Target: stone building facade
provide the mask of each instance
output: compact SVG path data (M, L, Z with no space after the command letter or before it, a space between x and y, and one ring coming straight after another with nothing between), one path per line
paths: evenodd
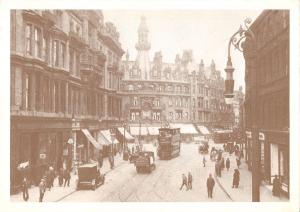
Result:
M123 102L122 110L123 118L131 123L137 123L140 121L147 122L158 125L166 122L185 123L192 123L216 127L232 127L234 120L232 106L226 104L223 96L224 90L224 81L216 67L213 60L209 66L205 66L203 60L198 65L194 60L192 50L184 50L181 56L177 53L174 63L167 63L163 62L163 56L161 52L156 52L152 61L149 58L149 52L151 44L148 38L148 29L146 23L146 19L142 16L138 31L138 41L136 45L137 55L136 60L132 61L129 60L129 53L127 52L126 57L123 61L124 76L121 88L123 96Z
M61 168L63 161L70 161L74 160L85 161L94 157L96 153L93 142L97 141L99 130L104 129L109 129L117 124L121 116L122 98L120 94L120 86L123 73L119 67L123 52L119 39L119 34L114 24L109 22L105 23L102 12L98 10L11 10L11 149L11 185L18 184L20 177L17 170L18 163L29 162L29 178L37 184L44 170L50 165L57 169ZM91 137L95 138L91 144L90 140Z
M285 193L289 194L289 137L289 44L289 10L264 10L261 14L250 27L255 36L255 41L246 40L245 47L246 74L245 77L246 86L245 99L245 119L247 138L247 146L248 154L246 156L250 170L252 163L252 137L253 139L252 129L253 125L257 125L259 133L259 158L261 179L272 183L275 175L279 176L282 183L282 188ZM256 105L257 110L253 112L253 105Z

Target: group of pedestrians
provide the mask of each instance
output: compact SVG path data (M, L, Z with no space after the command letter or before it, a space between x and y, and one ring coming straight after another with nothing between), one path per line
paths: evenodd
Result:
M181 191L184 185L186 188L186 190L192 190L192 184L193 178L190 171L189 173L188 171L188 176L187 178L185 174L182 174L182 183L180 189Z
M53 167L50 166L45 172L39 183L38 187L39 189L39 202L42 202L47 189L48 189L49 192L53 186L54 188L54 181L57 176L58 178L58 184L61 188L61 186L67 187L65 186L70 186L71 173L71 169L70 168L60 169L57 175L56 174L53 168ZM22 183L22 193L24 201L28 201L29 199L29 194L28 190L29 188L29 184L28 179L24 176Z

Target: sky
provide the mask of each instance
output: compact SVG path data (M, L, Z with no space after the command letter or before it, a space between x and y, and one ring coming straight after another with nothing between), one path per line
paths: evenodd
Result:
M182 55L183 50L188 49L192 49L195 62L199 63L202 58L206 67L211 64L212 58L215 62L217 70L221 70L221 74L225 79L225 73L224 69L226 65L228 43L232 34L237 31L246 18L249 17L254 21L262 11L260 10L103 10L105 22L110 21L115 24L120 34L120 41L123 49L129 52L130 60L135 60L138 51L135 48L138 38L137 30L140 22L141 16L145 16L149 32L148 38L151 45L149 53L151 62L153 59L154 53L158 51L162 52L163 62L174 62L176 54ZM244 76L244 61L243 54L232 47L231 52L232 62L235 69L234 75L235 83L235 91L241 86L245 87Z

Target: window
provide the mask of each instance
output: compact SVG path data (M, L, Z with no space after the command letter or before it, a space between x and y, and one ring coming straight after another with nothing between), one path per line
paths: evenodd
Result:
M32 55L31 44L31 24L28 24L27 23L25 32L26 36L25 34L26 38L26 54L31 55Z
M172 120L173 120L173 112L169 112L169 119Z
M42 45L42 58L45 59L43 60L47 62L48 61L47 52L47 40L44 36L43 38Z
M169 106L172 106L173 104L172 100L173 99L169 98Z
M131 120L136 120L135 113L133 111L131 114Z
M42 41L41 30L39 28L35 27L34 30L34 46L35 56L39 58L42 58Z
M135 97L133 99L133 105L136 106L138 105L138 99L139 98Z
M60 50L61 63L61 67L65 68L66 53L66 47L64 43L61 43Z
M128 85L128 89L129 91L133 91L134 90L133 85L129 84L131 85Z
M54 53L53 57L54 65L58 67L59 65L59 43L56 39L53 44L53 55Z
M70 73L73 74L74 74L75 71L74 70L75 65L74 62L74 49L72 48L70 48L69 52L70 56L69 61L69 65Z
M29 76L26 72L25 77L25 84L24 97L25 95L24 101L25 99L24 105L24 109L27 110L29 106Z

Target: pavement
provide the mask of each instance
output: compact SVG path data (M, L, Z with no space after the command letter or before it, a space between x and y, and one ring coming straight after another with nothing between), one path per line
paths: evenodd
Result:
M62 187L58 186L58 177L55 178L54 183L54 187L52 187L50 191L47 188L43 199L44 202L56 202L60 201L68 196L73 194L76 190L76 182L77 176L73 170L71 174L70 186ZM101 174L107 174L116 168L117 168L127 163L130 163L127 161L123 161L122 156L117 153L114 160L115 164L115 168L111 170L108 158L104 158L103 165L101 169ZM38 186L31 186L28 191L29 195L29 199L28 202L38 202L39 200L39 190ZM22 196L22 192L10 196L10 200L13 202L17 202L24 201Z
M252 202L252 175L248 168L246 163L244 159L241 159L241 164L239 169L240 175L240 182L238 188L232 188L232 181L233 177L234 169L238 168L236 164L236 157L233 153L231 156L228 152L224 152L223 155L224 159L229 158L230 160L230 168L228 172L225 167L222 173L221 177L215 177L217 181L220 185L233 201L244 202ZM286 197L282 196L280 197L276 197L272 195L272 186L264 183L260 186L260 202L279 202L290 201Z

